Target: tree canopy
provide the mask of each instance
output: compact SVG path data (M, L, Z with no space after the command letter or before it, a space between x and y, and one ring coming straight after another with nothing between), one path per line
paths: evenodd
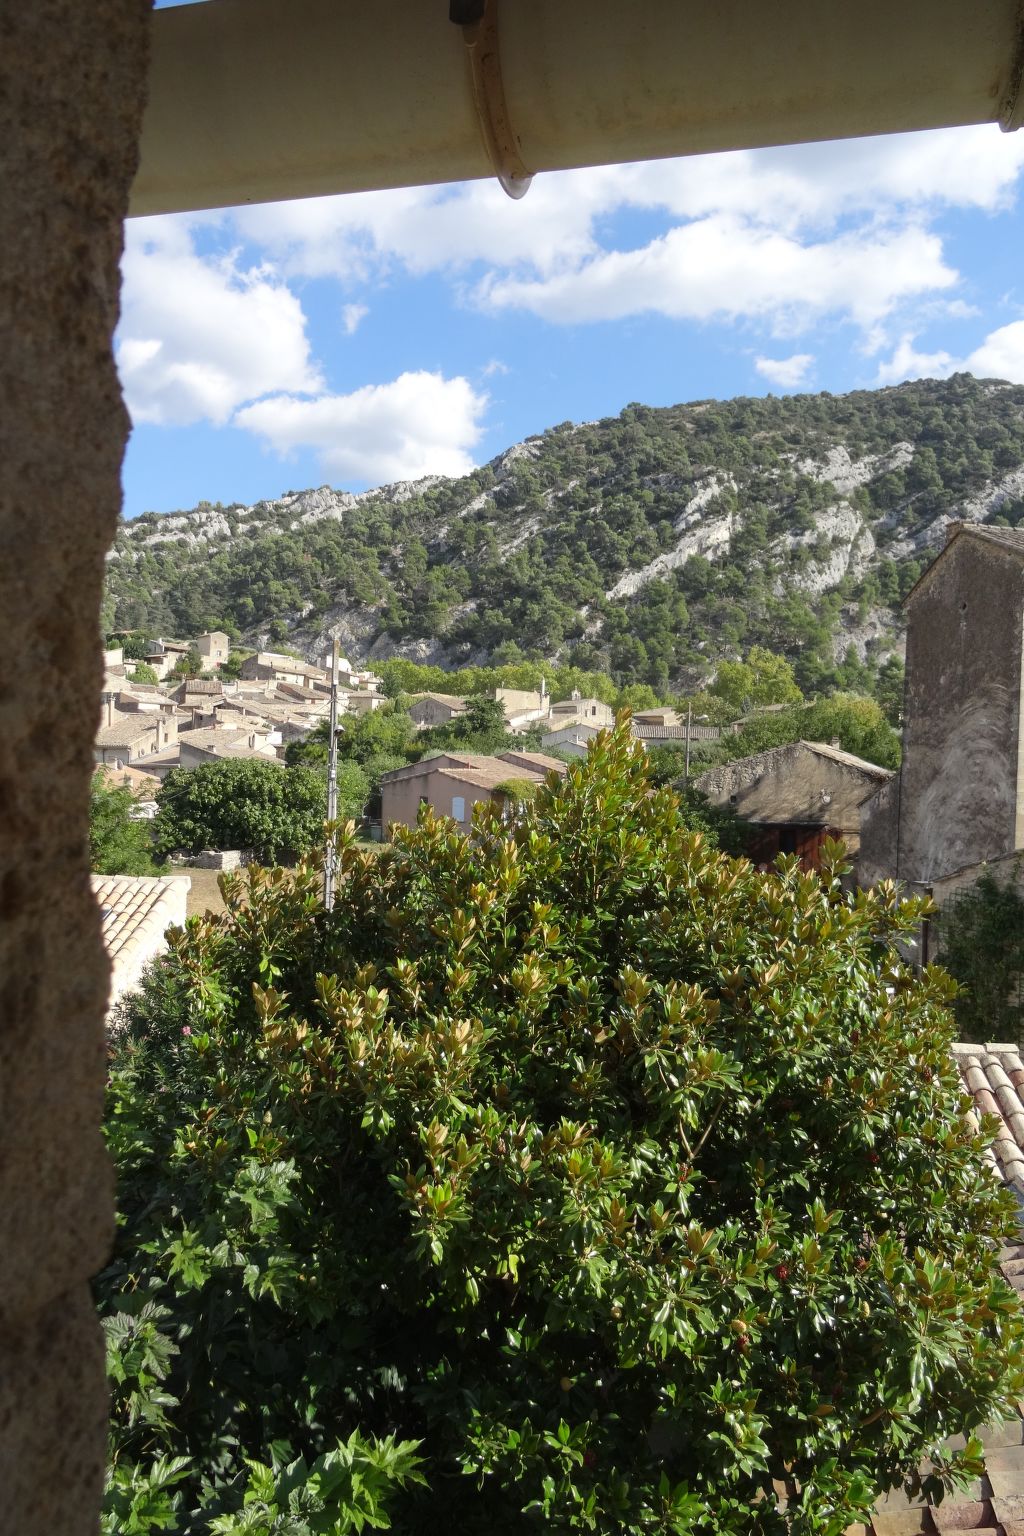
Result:
M128 1007L114 1042L107 1135L118 1171L121 1219L114 1256L96 1286L109 1352L114 1407L106 1534L167 1533L342 1533L384 1523L419 1536L581 1531L670 1536L837 1536L893 1484L935 1491L978 1470L979 1443L948 1451L944 1438L1011 1409L1024 1388L1021 1315L995 1260L1000 1238L1017 1234L1016 1202L989 1172L950 1057L949 980L934 969L917 978L898 949L922 915L891 888L847 895L841 849L830 847L821 878L784 859L768 875L713 851L684 825L670 790L649 791L642 753L621 728L505 822L493 807L478 809L471 838L428 813L377 855L340 836L337 903L328 915L319 902L319 863L226 879L227 914L191 921ZM776 1509L773 1478L793 1488L787 1512Z
M131 813L136 804L136 796L128 786L112 784L106 774L100 771L94 774L90 792L89 825L90 867L93 872L104 874L148 875L154 873L153 848L149 822L132 818Z
M326 780L323 774L307 766L285 767L273 761L248 760L216 762L189 769L175 768L167 775L157 794L158 813L153 825L155 846L163 854L179 850L195 855L204 848L252 850L261 861L269 862L304 853L321 839L326 812ZM368 787L365 777L352 764L353 773L345 779L347 803L338 798L346 814L360 814Z

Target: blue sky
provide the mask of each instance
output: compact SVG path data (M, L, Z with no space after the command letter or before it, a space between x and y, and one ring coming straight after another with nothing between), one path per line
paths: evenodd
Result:
M129 222L117 356L134 426L124 471L127 516L193 506L199 499L246 502L323 483L353 490L428 473L459 474L525 436L559 422L614 414L631 400L660 405L701 398L825 389L837 392L963 369L1024 383L1024 136L981 127L568 172L538 177L522 202L512 202L492 183L412 189Z

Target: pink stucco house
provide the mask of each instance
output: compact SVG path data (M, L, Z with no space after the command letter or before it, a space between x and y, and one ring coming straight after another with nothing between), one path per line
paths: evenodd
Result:
M511 750L497 756L447 752L384 774L381 780L382 808L381 820L386 833L392 823L414 826L420 804L426 802L436 814L451 817L466 831L471 823L473 807L477 802L501 799L500 786L514 780L542 782L549 772L565 773L565 763L540 753Z

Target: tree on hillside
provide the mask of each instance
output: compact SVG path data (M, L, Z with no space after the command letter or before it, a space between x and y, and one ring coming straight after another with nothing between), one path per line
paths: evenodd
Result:
M195 855L203 849L252 849L259 860L269 862L302 854L321 839L326 813L326 780L323 774L307 766L285 767L273 761L250 759L234 762L216 762L189 769L173 768L157 793L158 812L154 824L155 847L164 854L179 850ZM359 784L352 784L352 803L338 806L342 815L359 815L367 788L365 777L359 774Z
M715 678L708 691L724 699L738 715L761 706L801 703L802 695L796 683L791 665L785 658L759 646L753 646L743 661L723 661L718 664Z
M131 681L153 685L157 685L159 681L158 673L148 664L140 660L135 663L131 673Z
M341 1533L385 1525L418 1536L613 1533L629 1536L838 1536L893 1485L933 1492L980 1466L977 1440L950 1450L944 1439L1014 1409L1024 1387L1024 1330L1015 1296L997 1268L998 1245L1019 1235L1016 1202L985 1167L985 1139L964 1116L943 973L914 974L899 952L923 911L887 890L846 895L841 850L831 844L822 876L801 874L794 859L764 875L681 829L675 796L651 789L623 726L506 821L481 807L470 838L429 813L377 856L340 837L337 905L321 909L319 855L290 877L264 870L228 880L226 916L193 920L151 972L114 1040L107 1136L120 1181L117 1247L95 1286L110 1354L113 1402L106 1536L144 1531L139 1509L179 1532Z
M891 726L898 729L901 724L904 698L905 668L903 661L898 656L889 656L879 668L875 686L875 695L886 719Z
M131 813L136 804L136 798L129 787L112 785L104 772L97 772L93 777L90 794L89 823L90 869L95 873L108 874L149 875L155 873L150 822L132 819Z

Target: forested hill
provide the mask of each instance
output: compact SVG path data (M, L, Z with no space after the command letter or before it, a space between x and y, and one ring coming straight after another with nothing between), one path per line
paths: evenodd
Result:
M958 375L876 391L699 402L662 409L630 404L614 419L552 427L461 479L432 478L355 495L323 487L245 506L202 503L192 511L143 517L122 526L109 559L105 626L189 636L216 626L322 656L329 632L338 632L352 660L399 655L442 665L554 657L658 688L694 686L721 658L760 644L791 657L804 690L863 684L866 672L899 643L898 603L940 546L950 517L1014 525L1024 519L1024 387Z

